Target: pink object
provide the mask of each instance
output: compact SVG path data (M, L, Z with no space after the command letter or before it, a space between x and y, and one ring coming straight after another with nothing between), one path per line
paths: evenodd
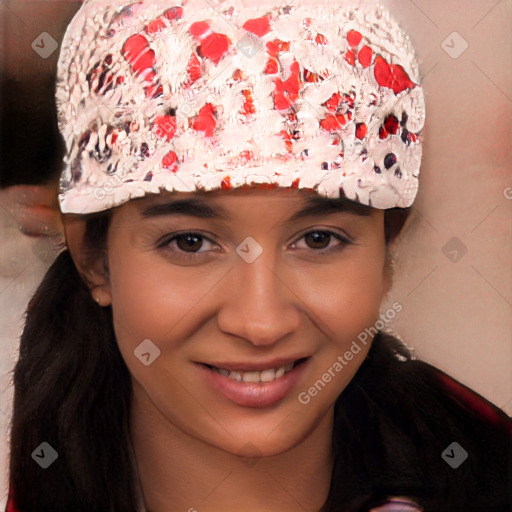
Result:
M383 504L379 506L371 508L368 512L423 512L423 508L421 507L413 501L407 498L397 497L391 498Z

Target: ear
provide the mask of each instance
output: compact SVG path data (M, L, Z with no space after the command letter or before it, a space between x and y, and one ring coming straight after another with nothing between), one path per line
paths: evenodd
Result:
M107 306L111 304L111 293L108 266L108 262L107 253L92 250L85 242L86 222L82 217L69 214L63 215L63 220L66 243L73 261L79 273L91 292L92 297L100 306Z

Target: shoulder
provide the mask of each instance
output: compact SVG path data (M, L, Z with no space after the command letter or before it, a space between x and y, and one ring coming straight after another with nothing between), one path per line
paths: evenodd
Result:
M512 508L512 492L509 485L512 480L512 434L510 417L483 397L444 372L426 362L412 358L401 342L390 336L379 336L376 344L350 384L337 401L334 438L338 456L347 458L355 469L354 476L361 494L368 498L360 503L376 503L384 496L407 496L422 506L425 511L463 511L509 512ZM348 431L353 436L350 441L342 438ZM341 479L337 485L343 491ZM355 510L370 510L368 506ZM348 487L345 495L350 496Z
M367 390L369 394L373 395L389 407L408 407L415 417L421 418L434 428L444 422L462 429L461 435L472 433L470 427L495 433L500 431L504 438L512 439L512 426L510 417L495 405L473 390L438 368L422 360L413 358L410 352L402 342L391 336L382 334L377 337L367 360L363 366L360 382Z
M413 417L418 426L416 439L423 445L417 450L418 457L430 469L426 472L432 489L438 490L445 498L447 503L454 503L453 507L445 510L512 511L512 425L510 417L482 396L443 371L421 360L412 360L396 366L398 375L403 375L403 384L395 393L415 411ZM431 497L432 504L436 502L436 497ZM415 431L410 429L405 434Z
M407 397L409 404L413 399L416 404L417 414L430 428L437 432L443 428L447 431L443 438L452 435L472 446L476 444L478 448L482 448L482 436L493 438L499 442L509 444L512 438L512 424L509 416L495 405L476 392L441 370L421 360L413 360L396 364L397 377L402 377L403 385L397 391L403 400ZM404 385L408 383L409 389Z
M512 433L510 418L504 412L482 396L444 372L426 363L423 363L431 373L433 378L444 394L456 405L468 411L477 418L482 423L490 428L495 427L500 427Z

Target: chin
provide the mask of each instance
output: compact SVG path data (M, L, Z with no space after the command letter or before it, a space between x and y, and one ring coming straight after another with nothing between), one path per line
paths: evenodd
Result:
M308 410L309 416L305 417L306 410L295 410L276 420L255 423L249 426L247 422L238 421L231 429L228 425L224 425L229 434L222 429L219 433L221 437L203 439L209 444L234 455L250 458L267 457L276 456L287 452L305 442L315 429L319 428L323 416L315 419Z

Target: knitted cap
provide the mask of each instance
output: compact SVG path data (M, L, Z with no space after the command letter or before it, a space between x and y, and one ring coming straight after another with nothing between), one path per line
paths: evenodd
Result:
M134 198L165 190L187 192L228 189L265 182L274 186L314 189L324 197L345 197L381 209L411 206L417 192L425 111L423 90L419 83L419 68L409 39L381 5L351 6L332 0L280 0L192 0L152 1L86 0L67 28L59 55L56 94L59 127L67 148L60 184L59 202L63 213L91 213L118 206Z

